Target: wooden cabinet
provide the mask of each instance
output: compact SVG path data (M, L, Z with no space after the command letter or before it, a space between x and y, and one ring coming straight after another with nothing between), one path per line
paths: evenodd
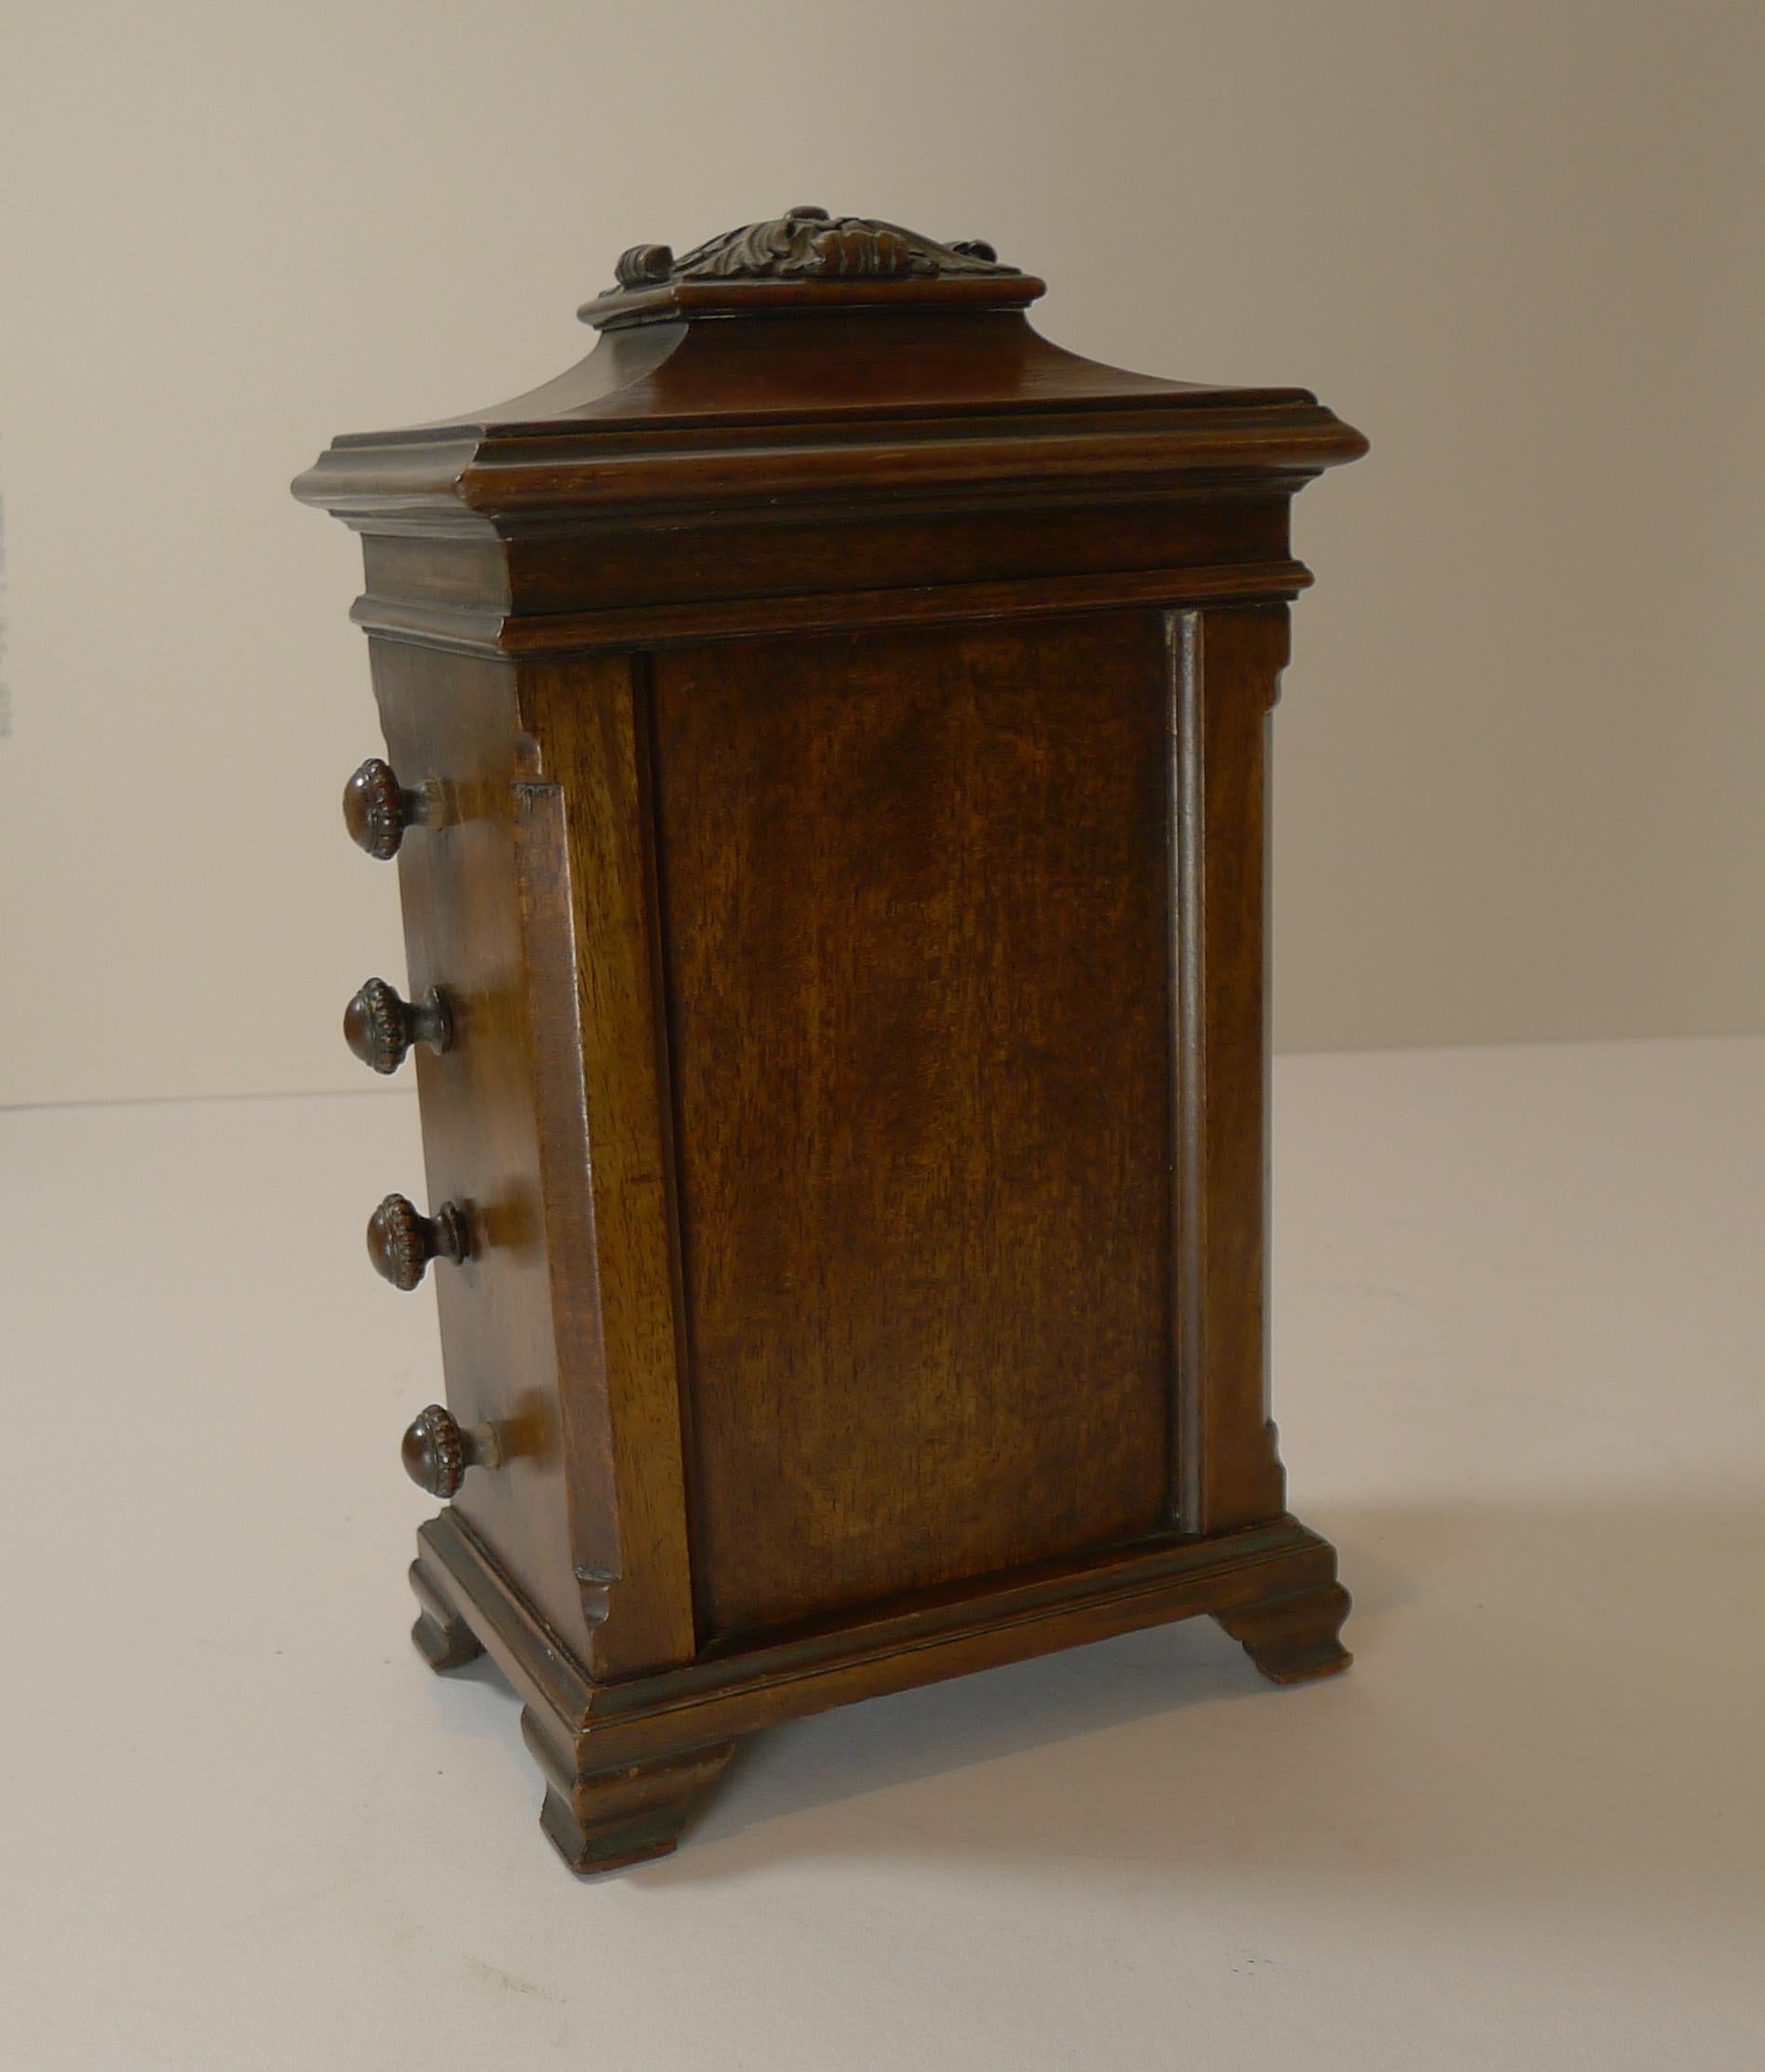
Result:
M797 1714L1163 1621L1212 1613L1278 1681L1343 1666L1333 1551L1287 1514L1266 1391L1266 760L1290 599L1310 580L1287 544L1292 493L1365 443L1303 390L1202 388L1099 367L1043 342L1022 314L1043 284L968 245L802 209L685 254L638 247L585 315L601 338L581 365L535 394L456 423L338 439L296 488L363 533L368 630L385 749L350 783L351 831L401 874L409 983L368 985L349 1007L351 1046L380 1070L415 1059L425 1137L426 1198L383 1203L369 1248L395 1285L437 1287L447 1391L406 1435L405 1463L447 1506L419 1535L417 1642L438 1668L488 1649L518 1689L546 1783L545 1827L579 1870L662 1852L739 1735Z

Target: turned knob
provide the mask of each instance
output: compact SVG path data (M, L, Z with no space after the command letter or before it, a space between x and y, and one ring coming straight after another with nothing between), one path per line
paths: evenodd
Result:
M465 1216L455 1203L444 1204L434 1218L424 1217L403 1194L389 1194L370 1218L367 1231L368 1252L377 1272L403 1292L418 1287L429 1258L439 1257L460 1262L466 1255Z
M501 1463L501 1450L494 1426L488 1423L463 1429L444 1406L433 1404L421 1412L406 1430L401 1445L401 1457L406 1472L413 1482L438 1499L450 1500L460 1488L465 1471L472 1466L495 1467Z
M405 1002L393 987L377 976L367 981L347 1004L343 1026L347 1046L357 1057L382 1075L396 1072L413 1043L424 1043L437 1054L446 1051L452 1042L452 1014L444 994L432 987L420 1002Z
M412 790L402 787L389 764L377 757L365 761L352 775L344 789L343 801L345 823L352 839L369 854L383 861L396 856L407 827L434 825L434 803L428 787Z

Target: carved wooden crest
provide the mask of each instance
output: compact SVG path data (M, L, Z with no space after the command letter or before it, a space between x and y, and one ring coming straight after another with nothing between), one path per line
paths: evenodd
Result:
M896 225L857 217L832 218L826 209L806 206L792 209L780 218L742 227L704 243L678 259L667 245L640 245L626 251L615 265L617 287L605 291L609 295L685 280L1016 276L1019 269L999 263L992 247L977 239L944 245Z

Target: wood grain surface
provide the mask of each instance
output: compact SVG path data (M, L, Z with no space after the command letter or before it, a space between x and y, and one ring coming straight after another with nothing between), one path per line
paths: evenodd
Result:
M669 653L654 660L657 810L696 1471L695 1565L707 1632L749 1628L1146 1532L1162 1521L1166 1498L1168 1130L1162 621L1155 613L1122 613L1026 628L1007 625Z

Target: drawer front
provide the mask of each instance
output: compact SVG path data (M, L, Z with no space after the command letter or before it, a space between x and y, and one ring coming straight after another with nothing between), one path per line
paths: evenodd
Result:
M656 870L675 1139L694 1586L707 1635L748 1631L1138 1537L1168 1524L1171 1449L1171 1071L1166 670L1161 616L1135 612L1077 619L739 643L657 654L652 665Z
M568 917L559 908L560 940L533 940L554 920L523 898L521 758L527 751L518 721L513 670L497 661L375 639L372 672L390 760L404 786L432 784L439 798L438 826L411 829L397 847L411 997L439 988L452 1009L452 1039L443 1054L415 1048L427 1179L420 1191L409 1176L388 1176L387 1185L461 1207L470 1239L465 1260L435 1259L426 1271L439 1308L448 1407L462 1427L495 1424L503 1463L467 1472L454 1503L558 1632L581 1651L587 1638L571 1530L534 1068L532 962L572 966Z

